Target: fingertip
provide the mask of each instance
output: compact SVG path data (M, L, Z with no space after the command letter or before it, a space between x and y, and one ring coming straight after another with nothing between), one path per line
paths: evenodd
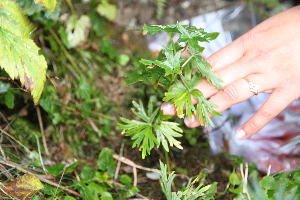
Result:
M190 117L185 117L184 121L185 125L189 128L194 128L200 126L199 119L198 121L194 115L193 114L191 119L188 118Z
M170 102L165 102L161 105L160 110L164 111L163 112L163 115L175 115L176 113L176 109L174 105L169 103Z
M242 140L248 138L246 132L241 128L240 128L236 131L235 136L236 138L240 140Z

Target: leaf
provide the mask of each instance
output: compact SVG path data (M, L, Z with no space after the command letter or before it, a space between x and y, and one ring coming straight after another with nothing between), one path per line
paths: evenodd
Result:
M67 23L66 29L67 35L67 40L70 48L73 48L82 45L86 40L90 30L91 26L90 18L86 15L79 16L75 15L72 15L69 19Z
M47 167L48 172L52 175L55 176L57 176L63 173L65 168L66 164L59 164L55 165Z
M5 95L5 102L6 106L10 109L13 109L15 104L14 105L15 96L13 92L9 90L8 90Z
M0 184L1 189L0 194L2 196L19 199L29 200L37 191L42 189L44 188L42 183L34 175L24 174L23 176L19 176L15 179L11 179L9 183Z
M0 65L8 74L12 79L19 78L21 82L31 93L33 97L34 102L38 103L40 97L43 89L46 78L46 74L47 64L44 56L40 54L40 50L29 36L32 30L30 25L26 19L24 15L22 15L17 6L14 2L10 1L2 1L0 5L0 17L2 21L0 25Z
M177 82L177 84L170 87L168 91L168 92L165 93L165 98L164 96L163 101L170 101L170 103L175 105L176 109L176 114L177 112L178 117L182 118L186 115L187 116L191 119L193 112L196 112L196 109L192 102L192 91L195 91L195 89L193 90L188 90L181 82Z
M103 36L105 33L104 21L105 21L103 17L99 16L95 11L93 12L89 15L92 25L91 29L95 32L97 36Z
M35 3L38 4L42 5L48 9L50 11L48 12L53 12L56 6L57 2L57 0L35 0Z
M215 111L212 107L218 107L215 104L205 99L201 92L197 89L192 88L198 83L200 79L196 73L191 79L187 80L185 77L181 76L183 83L178 81L175 85L171 86L163 99L163 101L170 101L170 103L175 105L176 109L176 113L178 117L182 118L186 115L190 120L194 113L202 126L206 125L210 125L214 128L214 125L210 118L210 113L213 117L217 115L221 116L221 114ZM198 101L197 105L193 105L192 97L197 99Z
M83 180L93 180L95 178L96 170L88 166L84 166L81 172L80 173L80 178Z
M180 64L182 60L180 57L181 57L181 51L178 51L178 52L174 54L173 49L171 45L170 45L166 47L165 48L166 61L151 60L141 59L140 62L145 65L151 66L153 64L164 69L165 71L165 75L176 74L180 74L182 73Z
M108 192L104 192L101 196L101 198L99 199L104 200L113 200L113 196Z
M166 25L148 25L144 24L143 27L143 35L145 35L149 33L149 34L153 34L157 33L161 31L163 31L167 33L180 33L176 24ZM183 27L188 27L187 25L183 25Z
M10 31L15 34L14 35L27 38L28 40L30 37L30 33L32 32L34 28L33 26L25 16L18 5L12 1L1 1L0 6L0 12L1 22L0 27L1 29L5 29Z
M91 99L91 96L93 92L93 90L89 84L88 83L85 77L83 76L81 76L79 82L79 93L82 99L87 100Z
M158 114L159 108L154 110L151 100L148 105L148 111L146 112L143 105L140 100L139 105L137 102L133 102L135 109L132 110L135 115L139 117L142 121L133 120L129 120L125 118L121 118L124 124L119 123L117 127L119 129L123 129L123 133L127 136L132 136L132 140L134 140L133 147L138 146L140 151L142 151L142 158L144 159L147 154L150 155L150 151L155 145L159 146L161 143L168 152L168 144L172 146L174 145L178 148L182 149L181 143L174 138L177 137L181 137L182 129L178 127L177 123L162 121L160 118L161 114Z
M156 133L158 140L159 143L162 142L162 144L165 150L168 152L169 150L167 142L168 142L171 147L175 146L176 147L179 149L183 149L182 145L181 147L181 142L175 139L175 137L182 137L182 134L179 134L183 132L181 128L180 127L179 128L177 123L165 121L161 121L160 124L160 126L156 126Z
M69 196L65 196L64 199L65 200L77 200L73 197Z
M104 37L101 41L101 49L102 53L106 54L108 55L110 59L112 59L116 58L117 54L118 55L117 51L111 43L111 39L108 37Z
M207 81L212 85L216 86L218 89L222 89L222 87L220 83L223 81L218 77L211 71L211 66L202 58L204 57L198 56L197 55L192 58L193 60L193 65L198 72L205 76Z
M259 181L259 185L263 188L267 190L274 190L276 187L276 185L274 177L270 176L265 176Z
M105 171L107 171L110 176L112 177L114 176L115 168L115 160L113 158L113 154L111 149L105 147L100 153L98 159L97 163L100 170Z
M0 63L1 67L7 72L12 79L18 78L19 77L22 84L25 85L26 89L30 90L33 97L35 103L37 103L41 95L44 85L46 78L46 74L47 64L45 60L44 56L39 54L39 49L32 40L28 39L24 39L17 37L10 32L4 29L0 29L0 52L4 52L0 56Z
M241 182L241 181L237 174L233 172L233 173L230 174L229 179L229 183L235 186L235 185L239 185Z
M124 174L120 176L119 181L124 184L125 184L128 189L130 187L132 183L132 179L129 175L125 174Z
M98 13L100 15L106 18L111 21L115 20L115 19L117 15L117 9L116 5L112 4L107 3L109 2L104 1L104 2L98 5L96 9L96 10Z

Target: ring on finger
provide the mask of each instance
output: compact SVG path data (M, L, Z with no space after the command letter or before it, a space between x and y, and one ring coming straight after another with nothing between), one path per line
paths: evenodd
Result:
M249 91L253 92L255 95L258 95L258 85L255 84L251 82L246 78L243 79L246 80L249 86Z

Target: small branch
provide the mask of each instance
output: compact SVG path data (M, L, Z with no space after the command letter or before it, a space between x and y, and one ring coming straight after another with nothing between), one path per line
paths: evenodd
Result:
M36 106L36 109L39 123L41 134L42 132L42 138L43 144L45 151L46 155L48 156L50 155L49 152L47 145L45 134L43 124L41 113L40 108L39 106Z
M28 152L30 152L30 150L17 140L11 135L5 131L1 128L0 129L0 134L3 133L12 139L21 146Z
M135 167L133 167L133 174L134 178L133 185L135 188L137 185L137 168Z
M0 166L0 171L9 179L13 177L11 173L10 174L9 170L7 170L1 163Z
M116 169L114 177L115 181L118 177L118 174L120 169L121 163L121 162L122 161L118 160ZM123 155L124 143L122 143L120 149L119 157L120 156L121 157Z
M157 169L149 168L141 166L136 164L132 161L122 156L116 155L118 154L113 154L113 158L122 162L123 163L136 168L144 170L145 171L156 172L160 171Z

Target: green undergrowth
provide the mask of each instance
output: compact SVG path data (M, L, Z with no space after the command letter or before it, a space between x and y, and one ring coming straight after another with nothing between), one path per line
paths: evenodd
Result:
M255 199L299 199L298 183L300 179L299 171L262 176L251 163L248 167L242 158L232 157L233 169L219 169L211 158L198 158L198 153L185 153L197 147L208 152L208 144L203 134L203 129L184 129L182 117L191 117L194 112L204 126L214 126L208 114L220 115L213 110L217 105L212 104L203 97L201 91L192 88L200 82L203 75L207 77L209 82L219 88L221 80L211 72L210 67L200 55L205 50L198 42L209 42L217 37L219 33L207 33L204 29L178 24L168 25L146 25L140 30L127 31L115 25L118 1L113 0L69 1L0 0L0 20L6 20L0 27L1 52L0 71L0 170L4 177L7 171L14 177L28 173L33 173L42 181L44 189L30 192L35 194L32 199L62 199L66 200L81 199L87 200L136 199L145 199L153 189L150 185L156 185L159 194L150 198L174 200L185 199ZM177 41L170 40L155 59L145 46L145 40L140 33L153 34L164 31L171 39L175 35L179 36ZM177 106L176 117L162 115L158 107L165 101L169 101ZM162 17L167 1L156 1L158 19ZM136 170L137 165L156 168L149 174L140 169ZM192 104L191 95L201 103L196 105ZM192 162L197 167L201 159L200 168L185 165ZM226 180L212 180L212 175ZM127 157L126 161L116 158L123 155ZM10 178L4 179L0 181L7 184ZM147 187L141 186L146 181ZM214 174L217 168L219 175ZM138 147L136 151L130 147ZM155 177L145 179L149 175ZM128 33L130 39L125 39Z

